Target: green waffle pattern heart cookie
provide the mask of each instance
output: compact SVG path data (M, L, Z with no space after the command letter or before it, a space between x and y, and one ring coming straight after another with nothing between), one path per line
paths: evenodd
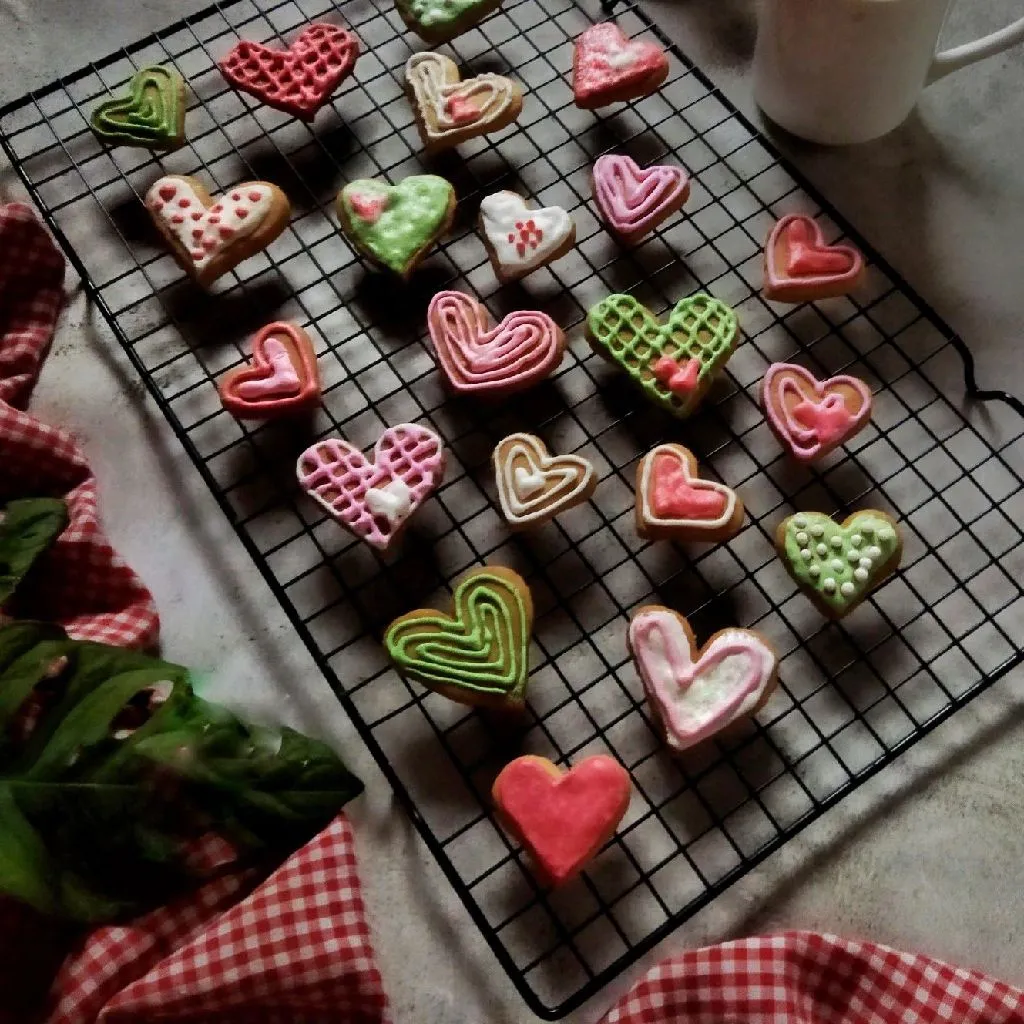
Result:
M902 543L897 523L884 512L870 510L856 513L840 524L820 512L801 512L787 518L777 527L776 544L788 572L825 615L838 619L847 614L898 567L902 551Z
M433 175L408 176L395 186L376 179L358 179L346 185L338 196L337 207L343 231L359 250L371 259L405 277L411 272L438 238L449 229L454 213L456 200L453 186L446 179Z
M595 351L624 370L649 399L674 416L686 418L696 410L717 373L732 355L738 340L738 324L735 312L724 303L706 294L699 293L677 302L664 324L630 294L612 294L590 309L587 320L587 337Z
M111 145L124 145L151 149L170 150L177 149L184 143L185 99L185 84L183 78L175 69L163 66L151 66L140 69L129 84L129 96L104 101L97 106L91 115L90 124L97 137Z

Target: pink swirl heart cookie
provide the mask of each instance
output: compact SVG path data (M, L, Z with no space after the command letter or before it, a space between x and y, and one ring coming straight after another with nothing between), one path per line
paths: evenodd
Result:
M201 284L207 285L268 245L286 228L290 215L289 201L277 186L264 181L242 183L215 201L195 178L169 174L155 182L146 195L146 206L180 266Z
M615 24L607 22L592 26L581 34L575 42L572 82L575 104L584 109L593 109L649 95L657 89L668 76L669 66L666 55L659 45L644 41L630 41Z
M685 204L690 192L690 180L684 168L666 165L654 165L642 170L629 156L608 154L598 158L593 167L594 196L601 215L610 229L626 244L634 244L648 234Z
M764 637L751 630L732 628L717 632L700 651L686 617L663 606L651 605L640 608L631 619L627 640L649 701L661 725L668 747L683 752L742 718L752 716L768 701L777 681L777 657Z
M870 420L872 408L872 392L864 381L850 375L839 375L820 381L806 369L796 364L774 363L768 368L762 386L761 398L769 427L792 456L800 462L808 463L821 458L859 432Z
M239 368L225 375L218 387L223 406L239 419L266 419L305 411L320 403L321 386L315 352L308 334L301 328L287 322L275 322L264 327L252 341L253 365Z
M374 445L372 462L357 448L345 441L332 438L313 445L300 455L297 466L299 484L343 526L375 548L386 550L400 535L412 514L441 483L445 466L445 454L442 440L433 430L414 424L401 424L387 429Z
M559 327L544 313L537 311L519 311L508 314L497 326L493 326L486 308L471 297L456 291L444 291L435 295L428 308L428 328L438 362L451 388L459 393L501 397L532 386L548 376L560 363L565 345L565 336Z
M764 257L764 278L763 295L769 300L793 303L809 302L818 299L847 295L859 284L864 272L864 259L857 249L847 245L827 245L817 222L813 218L800 215L789 215L778 221L767 239Z

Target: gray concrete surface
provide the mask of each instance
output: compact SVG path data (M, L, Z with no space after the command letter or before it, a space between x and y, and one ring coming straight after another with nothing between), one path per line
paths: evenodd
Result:
M352 807L376 944L398 1024L532 1020L393 799L382 778L194 471L109 337L78 298L67 313L36 396L35 411L80 433L98 474L109 533L153 588L163 615L166 655L196 666L218 680L209 693L261 719L287 721L330 738L368 782L367 796ZM861 935L973 965L1024 985L1024 786L1021 674L1004 680L662 944L646 962L686 946L778 927L808 927ZM1024 326L1019 272L1024 201L1024 58L1016 51L953 77L930 90L911 122L885 140L851 151L821 151L782 139L781 145L833 202L966 339L979 358L982 377L1024 388L1018 349ZM8 99L204 4L204 0L90 0L0 0L0 99ZM752 113L746 70L755 32L749 0L650 0L650 11L739 106ZM949 29L956 40L1020 14L1020 0L989 0L985 5L963 2ZM639 974L638 967L573 1017L590 1022Z

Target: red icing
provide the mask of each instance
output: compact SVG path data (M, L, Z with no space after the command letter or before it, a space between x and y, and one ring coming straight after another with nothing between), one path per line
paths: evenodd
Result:
M193 228L192 234L194 238L199 239L203 237L204 231L203 227Z
M791 276L823 276L842 275L850 272L854 265L854 257L847 249L821 245L816 225L810 218L798 217L792 220L785 233L785 239L788 249L786 269Z
M170 219L172 223L179 224L184 223L185 217L179 214L174 214Z
M203 215L202 211L194 211L190 216L193 221L199 221Z
M650 497L652 510L659 519L679 519L700 521L704 520L715 521L725 514L728 500L725 494L706 486L697 486L688 478L683 465L677 457L668 453L661 453L655 456L651 476L651 492Z
M841 395L831 393L818 403L805 399L791 409L791 416L802 426L814 432L819 443L826 446L844 438L847 434L854 417L847 407Z
M456 94L448 97L445 103L445 111L455 124L462 124L471 123L480 117L480 110L469 98Z
M555 884L566 881L579 871L595 852L602 840L613 831L627 809L631 786L630 776L616 760L603 754L583 760L563 774L554 774L548 761L528 756L517 758L504 768L494 783L493 794L496 804L534 858L546 879Z
M162 199L166 201L171 201L177 196L177 187L174 185L164 185L159 189L159 194Z
M633 90L634 95L642 95L668 73L668 64L666 55L659 45L643 41L630 41L615 24L601 23L588 29L578 37L575 44L573 68L573 90L577 104L581 106L600 106L607 102L606 94Z
M388 201L387 196L372 196L355 193L348 196L348 202L354 212L362 219L372 224L376 222L387 207Z
M253 191L248 194L248 199L253 203L259 202L262 198L262 194L257 191Z
M669 390L675 394L685 397L691 394L697 388L701 367L700 361L695 358L691 358L683 365L667 356L663 356L655 362L652 368L653 375Z
M186 209L191 205L191 201L188 197L184 197L179 200L178 204L182 209Z
M221 238L226 240L231 238L235 234L235 230L233 228L226 226L222 226L219 231Z
M237 207L235 210L235 214L238 219L245 219L248 215L249 211L243 207Z
M239 202L242 200L242 196L240 192L236 192L231 194L231 200L234 202Z

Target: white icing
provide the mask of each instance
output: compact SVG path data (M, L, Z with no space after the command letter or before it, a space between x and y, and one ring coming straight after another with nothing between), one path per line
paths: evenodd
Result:
M795 539L797 543L802 547L805 547L809 542L808 533L801 531L796 534Z
M842 561L838 559L834 559L831 563L831 567L835 572L840 573L845 569L845 565Z
M823 536L824 532L824 527L819 523L814 523L811 528L811 533L813 537L819 538Z
M572 455L550 456L541 442L531 434L519 433L507 436L495 449L493 457L499 503L506 521L512 524L529 524L548 519L564 509L580 502L591 487L595 473L593 465L584 458Z
M828 577L823 580L822 584L824 591L831 593L836 589L836 583L835 579Z
M632 47L610 47L603 55L606 62L609 66L616 69L620 69L628 67L635 63L636 55Z
M517 271L532 269L545 263L553 252L562 246L574 231L574 224L568 213L560 206L530 209L521 197L514 193L503 191L485 197L480 206L481 226L498 262ZM535 245L524 243L519 226L531 220L542 235L540 239L530 238Z
M516 466L513 476L513 491L516 496L532 497L545 488L545 477L539 470L527 468L522 466Z
M805 516L801 515L797 515L793 521L795 527L801 530L805 529L807 525L807 521Z
M832 547L838 550L843 547L843 538L837 535L831 539L831 543Z
M823 543L819 543L816 548L816 552L819 557L824 557L828 554L828 550L827 546Z
M800 550L800 554L803 559L809 561L812 557L812 553L810 549L805 548Z
M856 587L851 581L844 581L840 587L840 592L843 597L851 597L855 593Z
M881 548L873 545L865 549L864 555L868 558L874 560L880 558L882 554Z
M850 542L853 547L858 547L862 544L863 540L862 536L858 533L854 533L850 538Z
M866 581L869 577L868 570L862 567L858 567L853 573L855 579L861 582Z
M873 567L873 562L871 558L865 557L861 557L858 562L859 567L869 571Z
M690 472L689 460L681 457L676 447L670 443L657 446L644 456L641 465L640 494L642 516L645 522L655 525L703 530L714 530L723 528L732 520L736 510L737 495L733 490L720 483L693 477ZM715 520L663 519L656 515L651 505L651 487L653 468L657 456L666 451L676 461L690 484L695 484L699 482L701 489L713 490L726 496L725 507L722 514Z
M365 503L372 515L384 517L393 528L405 520L412 513L412 494L407 484L399 478L395 478L382 488L369 488L365 494Z
M274 190L265 183L243 183L218 198L208 207L202 202L189 181L183 178L168 176L158 180L147 193L146 204L149 210L174 237L191 258L197 270L202 270L215 258L241 238L248 236L258 229L272 209L274 201Z

